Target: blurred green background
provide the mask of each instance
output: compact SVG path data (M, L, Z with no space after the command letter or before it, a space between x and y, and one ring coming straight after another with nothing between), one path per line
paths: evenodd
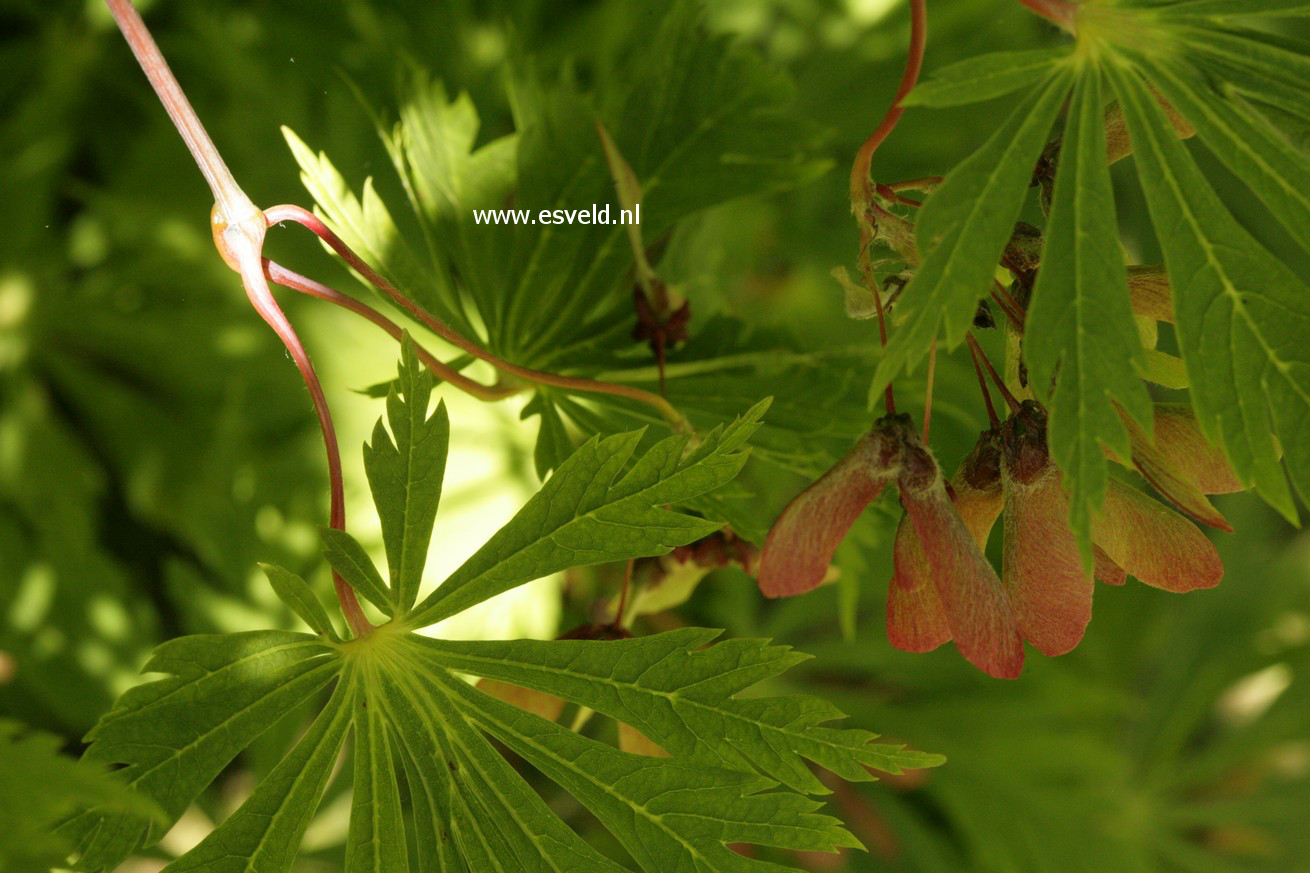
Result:
M69 753L116 695L134 683L151 646L177 634L297 625L257 573L256 560L280 563L328 587L314 528L326 518L326 477L312 409L294 368L210 247L207 190L99 0L0 1L0 518L0 714L61 736ZM1079 650L1056 660L1033 655L1021 680L1005 684L976 673L950 647L922 656L892 650L882 630L891 506L868 512L840 553L841 581L789 602L765 602L740 571L717 571L675 612L643 618L637 631L694 623L777 639L818 656L785 681L835 700L860 725L949 757L944 768L861 786L834 785L833 805L870 852L790 859L812 870L965 871L1310 871L1310 542L1251 496L1217 501L1239 532L1219 542L1228 572L1220 588L1179 597L1140 587L1098 588L1095 617ZM161 1L138 4L234 173L257 203L309 202L278 127L285 124L329 155L353 187L375 174L384 198L401 196L369 113L395 117L404 82L419 68L475 101L486 141L512 131L506 67L530 54L545 71L570 64L579 82L622 65L607 55L643 12L629 0L509 2ZM818 180L785 194L715 207L678 227L675 270L698 318L727 313L761 328L786 326L799 350L872 342L870 323L847 321L830 268L853 262L857 240L845 193L848 162L889 101L900 75L909 18L902 0L709 0L705 26L738 37L795 79L795 111L825 131L818 154L833 164ZM452 415L452 455L429 583L459 564L535 490L534 423L520 424L521 399L490 407L444 390ZM358 452L381 406L360 392L394 373L395 345L352 316L306 299L285 299L327 386L346 457L352 530L378 544ZM540 581L493 601L442 632L465 636L551 636L590 618L595 599L612 594L619 567ZM1056 35L1012 0L931 4L927 71L986 50L1049 45ZM942 173L984 139L996 118L996 105L908 114L874 166L881 179ZM193 844L271 768L298 724L265 735L153 852L123 868L144 873ZM942 361L933 444L951 470L983 424L966 359ZM348 774L335 781L299 861L304 870L339 870L348 812ZM343 288L352 281L304 232L275 230L268 247L281 262ZM755 464L745 480L772 513L803 485L804 477ZM1145 263L1154 260L1138 194L1121 176L1120 205L1127 248ZM590 837L608 839L569 798L542 783L551 805ZM1276 235L1269 241L1304 271L1307 265ZM852 373L852 392L861 400L866 372Z

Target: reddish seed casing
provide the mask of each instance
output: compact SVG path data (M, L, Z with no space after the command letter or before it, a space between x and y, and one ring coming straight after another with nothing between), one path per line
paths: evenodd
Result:
M823 581L838 546L861 513L896 475L899 464L900 446L894 434L880 424L864 436L830 470L791 501L771 528L762 551L758 579L760 589L768 597L794 596L810 591Z
M1005 531L1004 565L1002 578L1015 607L1021 633L1038 651L1051 656L1067 653L1079 643L1091 618L1094 581L1084 570L1077 543L1068 523L1069 506L1057 467L1050 460L1046 444L1045 413L1033 403L1026 403L1019 413L1006 422L1002 431Z
M1022 668L1024 652L1013 609L997 575L975 541L949 496L935 460L912 431L904 434L905 446L899 482L902 502L931 568L931 574L952 638L963 656L992 677L1017 678Z

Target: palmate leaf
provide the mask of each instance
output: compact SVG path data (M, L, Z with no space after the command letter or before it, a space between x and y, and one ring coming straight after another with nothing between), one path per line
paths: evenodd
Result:
M1193 400L1203 432L1222 443L1237 474L1290 519L1297 517L1272 434L1280 436L1297 489L1310 496L1310 444L1297 438L1310 422L1310 355L1304 339L1310 335L1310 289L1237 223L1168 127L1159 106L1134 70L1112 67L1112 76L1135 142L1139 172L1174 285L1179 338L1192 383Z
M366 579L363 592L390 608L396 618L358 639L340 641L306 583L283 570L268 569L276 590L320 635L273 631L182 638L163 645L146 668L169 676L126 693L90 734L89 762L118 765L129 788L164 811L159 822L131 809L88 809L64 824L63 835L80 846L79 869L111 869L132 852L155 843L206 786L261 734L326 693L327 701L297 743L237 810L167 871L287 872L352 731L353 795L345 858L349 873L445 870L588 871L625 869L584 842L511 767L493 742L513 751L588 808L643 870L779 870L727 848L737 842L812 852L859 844L807 794L827 792L804 763L809 760L847 779L868 779L868 767L892 772L941 763L938 757L873 743L874 733L826 726L842 713L806 697L736 698L805 658L757 639L710 644L718 632L691 629L626 641L448 643L419 636L412 631L543 575L580 564L663 554L720 526L670 507L712 491L735 477L766 402L690 447L686 436L666 439L635 455L640 432L593 439L568 458L515 518L415 609L409 604L428 542L410 538L430 531L436 494L446 449L444 415L428 415L428 387L408 342L388 407L394 443L379 423L370 452L385 452L390 475L370 478L388 542L388 556L410 570L385 580L354 541L328 532L328 556L348 580ZM631 725L667 749L669 758L632 755L498 700L467 683L469 673L549 693Z
M632 253L617 219L618 203L596 124L601 120L641 183L641 228L644 239L652 242L690 214L730 200L782 190L816 177L827 164L803 153L818 138L817 129L788 108L793 92L785 73L768 67L756 53L704 28L696 0L681 0L637 12L617 54L627 68L647 71L641 77L598 75L594 94L583 93L567 72L555 80L529 62L516 62L511 69L515 134L476 147L480 121L468 96L450 98L442 86L420 79L404 92L399 122L381 132L426 244L423 252L401 240L399 212L382 201L368 180L357 196L326 155L315 153L289 130L285 132L306 186L330 225L402 290L466 333L479 323L491 348L514 363L547 369L564 348L596 339L599 324L610 326L619 310L630 317ZM535 221L541 210L588 210L594 204L611 204L614 223L562 226ZM478 224L473 210L508 206L526 210L534 220L511 224ZM610 339L631 347L631 325ZM465 306L476 308L477 318L469 318Z
M1042 262L1059 268L1040 270L1026 320L1024 352L1034 393L1049 405L1048 443L1070 495L1069 523L1078 537L1084 568L1090 571L1092 559L1090 527L1093 515L1105 499L1108 476L1105 447L1126 458L1130 452L1129 434L1117 413L1116 404L1149 431L1152 417L1151 400L1139 373L1146 368L1130 304L1124 258L1116 237L1117 226L1106 149L1099 70L1085 69L1075 89L1066 136L1068 145L1062 148L1049 224L1046 230Z
M542 210L578 210L608 204L614 221L625 198L618 195L597 128L601 124L630 168L640 195L640 238L655 247L695 213L732 200L785 190L816 178L828 164L811 153L822 131L791 107L794 92L786 72L770 67L756 50L706 28L698 0L666 4L635 5L622 18L615 44L591 59L585 47L576 68L592 70L585 91L568 65L558 75L515 52L508 71L515 133L480 145L480 120L472 102L422 78L402 92L397 124L380 129L409 204L385 203L368 180L353 190L329 158L285 132L303 179L326 221L401 290L467 335L476 334L491 351L516 364L579 376L593 376L619 353L633 352L632 249L625 236L632 226L539 223ZM544 476L572 450L559 415L561 390L530 408L543 417L535 463ZM530 221L511 224L477 223L474 209L523 209ZM402 228L417 223L424 246L405 241Z
M923 262L898 304L902 320L875 377L875 390L922 358L941 335L950 347L961 339L976 300L984 295L1009 222L1017 213L1031 145L1024 142L1032 117L1046 123L1038 95L1065 74L1077 80L1058 159L1056 189L1022 351L1034 394L1051 406L1051 446L1071 497L1071 520L1086 553L1088 526L1106 490L1105 448L1118 452L1127 437L1114 406L1144 425L1150 422L1141 377L1191 390L1205 435L1223 446L1239 477L1292 520L1297 516L1278 454L1281 446L1298 493L1310 495L1310 448L1299 438L1310 418L1310 374L1302 340L1310 331L1310 289L1236 221L1194 162L1160 103L1167 103L1302 246L1310 248L1310 167L1303 149L1279 125L1279 118L1310 119L1304 83L1310 74L1310 48L1296 39L1235 24L1238 18L1304 15L1307 4L1280 0L1114 3L1090 1L1079 6L1075 45L1066 60L1044 60L1043 53L1007 52L949 68L938 86L929 80L920 99L924 105L952 105L975 93L980 100L1008 91L1024 70L1048 70L1046 84L1039 83L989 143L949 174L921 211L915 231ZM1129 317L1108 172L1096 156L1107 148L1096 114L1104 97L1117 97L1167 264L1185 373L1160 371L1161 353L1141 349L1136 326ZM977 263L956 268L950 263L966 250ZM1099 97L1101 76L1108 76L1110 94Z
M828 793L801 759L809 759L853 782L870 778L865 766L893 773L910 760L926 767L940 759L903 750L901 746L871 746L874 735L858 730L816 729L816 725L842 717L838 711L820 699L799 697L738 700L732 696L809 658L786 647L765 645L756 640L732 640L709 646L719 632L692 627L651 637L617 641L612 646L596 647L584 641L552 641L474 642L423 640L428 656L460 671L534 689L585 705L635 727L669 752L718 767L750 768L799 792Z
M712 431L687 455L688 435L662 439L628 466L642 435L640 431L593 439L574 452L506 527L500 531L405 619L406 626L419 627L440 621L520 584L570 567L629 558L658 555L701 538L718 529L719 524L670 510L664 506L711 492L734 478L747 459L743 447L768 405L767 401L757 404L732 426Z

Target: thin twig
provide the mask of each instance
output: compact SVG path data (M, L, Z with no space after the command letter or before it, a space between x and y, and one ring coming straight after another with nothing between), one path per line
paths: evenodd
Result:
M874 298L880 337L881 348L886 349L888 342L888 335L885 310L881 297L881 292L866 266L864 273L866 284ZM888 416L894 416L896 413L893 384L889 381L884 391L884 403L885 411Z
M911 0L911 30L910 47L900 84L891 105L880 123L860 147L853 164L850 180L850 196L858 218L862 219L864 208L872 199L870 171L874 153L890 134L902 116L905 108L900 104L917 83L923 60L926 41L926 0Z
M1017 329L1023 331L1025 322L1023 311L1000 283L994 280L990 295L993 300Z
M903 196L889 186L880 183L875 185L875 191L883 198L899 204L917 208L923 205L922 201Z
M981 360L992 380L1002 394L1012 412L1019 411L1021 404L1016 397L1011 393L974 336L966 333L966 340Z
M622 627L634 569L634 559L628 559L626 563L620 596L615 615L611 623L611 628L618 629Z
M990 427L994 429L1000 424L999 419L994 406L980 360L978 348L976 343L970 343L969 350L980 388L987 410Z
M145 24L129 0L105 0L126 40L208 184L227 222L232 225L258 211L237 183L189 102Z
M379 327L396 341L400 341L404 333L402 328L372 307L316 281L292 271L269 259L263 259L264 271L268 279L275 283L315 298L325 300L360 315ZM483 401L497 401L517 393L519 389L510 385L497 385L487 386L468 377L442 362L420 344L415 341L414 346L417 355L436 377Z
M227 265L239 274L252 306L277 334L295 362L310 393L323 436L328 459L330 487L330 522L333 528L344 530L345 512L340 455L332 419L322 388L302 343L273 298L263 272L262 247L267 224L261 211L240 188L181 88L145 24L129 0L105 0L109 10L209 186L216 202L210 219L215 245ZM359 637L373 630L352 590L334 570L333 579L342 610L353 632Z
M930 193L943 182L943 177L937 176L932 176L891 183L884 186L894 192L910 190Z
M993 279L993 285L996 293L1001 297L1003 297L1011 310L1017 318L1017 325L1022 328L1025 320L1026 314L1024 309L1013 296L1009 291L999 280Z
M922 67L926 37L926 0L911 0L911 26L910 45L904 70L896 93L882 120L857 151L850 175L850 198L861 233L861 265L866 284L874 295L882 349L886 348L888 339L885 312L876 283L872 281L871 270L867 262L867 252L873 236L866 214L871 209L883 214L887 214L874 199L870 173L873 155L894 129L904 112L902 102L916 84ZM884 392L884 405L888 415L895 415L894 387L889 383Z

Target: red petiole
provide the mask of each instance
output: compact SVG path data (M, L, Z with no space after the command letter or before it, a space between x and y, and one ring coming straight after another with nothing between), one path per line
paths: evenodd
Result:
M966 338L972 352L976 355L975 361L980 360L1003 397L1012 412L1018 411L1022 404L1010 391L973 335L967 333Z
M993 430L998 427L1000 422L991 397L980 359L979 349L976 343L969 343L969 351L987 411L990 426Z
M875 190L870 175L873 155L894 129L904 112L902 102L916 84L921 70L926 42L926 0L911 0L911 29L910 46L903 74L895 96L883 119L858 150L852 167L850 181L850 198L861 233L861 265L866 284L874 296L880 335L881 347L886 348L888 336L885 311L878 288L872 278L866 255L874 235L868 216L870 210L886 214L874 197ZM884 391L884 404L887 415L895 415L894 389L890 382Z
M998 280L993 280L993 288L991 292L991 297L1008 317L1015 327L1022 331L1025 323L1025 314L1023 309L1003 285Z
M339 451L332 419L319 381L302 343L273 298L263 272L262 247L268 221L238 185L183 92L141 18L128 0L105 0L125 38L208 183L216 202L211 219L215 244L227 265L239 274L251 304L277 334L295 362L309 390L321 428L328 459L330 487L330 523L334 528L345 529L344 492ZM372 630L351 588L334 572L334 585L345 617L357 637Z

